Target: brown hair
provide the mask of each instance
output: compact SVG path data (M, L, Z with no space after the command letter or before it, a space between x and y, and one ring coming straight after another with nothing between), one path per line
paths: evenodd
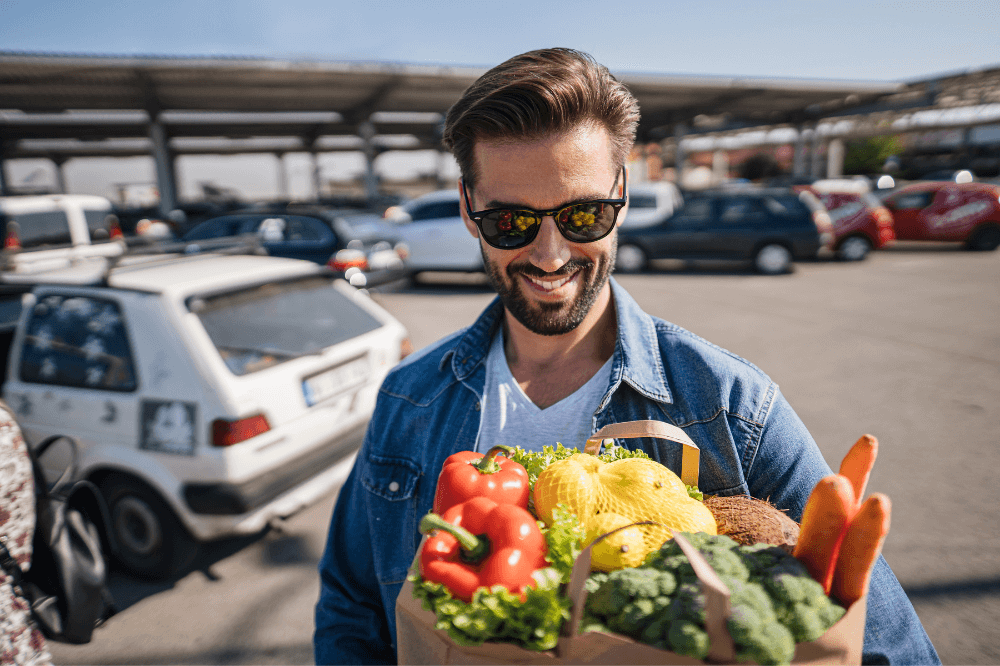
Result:
M473 188L477 177L474 155L475 141L486 139L533 139L555 132L565 131L584 123L594 122L604 127L611 137L614 166L621 169L633 144L639 117L638 104L629 90L588 54L568 48L552 48L528 52L514 57L488 71L469 87L447 113L442 140L455 156L466 184Z

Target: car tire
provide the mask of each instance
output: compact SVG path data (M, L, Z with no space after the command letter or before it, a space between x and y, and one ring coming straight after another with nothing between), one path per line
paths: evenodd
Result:
M766 275L776 275L786 273L790 271L792 263L792 256L790 251L785 246L778 243L769 243L758 249L754 256L754 266L759 273Z
M623 273L636 273L645 269L648 263L648 259L644 251L636 245L632 244L625 244L618 247L616 258L616 270Z
M872 243L866 238L862 236L850 236L842 241L837 249L837 257L843 261L859 261L864 260L873 247Z
M1000 244L1000 227L993 225L986 225L975 230L966 243L967 248L974 251L995 251Z
M138 578L158 580L172 577L184 571L193 561L197 554L197 543L158 494L141 481L116 474L99 485L108 505L110 522L109 527L115 542L114 560L122 569Z

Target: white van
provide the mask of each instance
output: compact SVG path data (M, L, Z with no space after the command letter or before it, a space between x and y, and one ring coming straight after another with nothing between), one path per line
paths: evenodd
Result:
M60 265L75 256L114 256L122 253L123 248L120 243L110 241L109 217L114 213L111 202L103 197L92 195L61 194L0 197L0 227L6 238L2 270L16 272L32 272Z

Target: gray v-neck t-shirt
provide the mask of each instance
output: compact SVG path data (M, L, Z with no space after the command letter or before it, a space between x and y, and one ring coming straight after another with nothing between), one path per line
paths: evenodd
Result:
M494 337L486 362L486 377L482 416L477 451L484 452L498 443L531 451L540 451L544 445L556 446L557 441L567 447L583 449L586 441L593 433L593 417L609 384L612 364L611 358L582 386L573 393L553 405L541 409L530 400L512 375L505 356L502 328Z

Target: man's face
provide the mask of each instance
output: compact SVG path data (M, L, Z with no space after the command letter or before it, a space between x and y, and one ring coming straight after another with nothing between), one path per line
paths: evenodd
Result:
M603 297L615 259L617 231L593 243L573 243L562 236L551 217L545 217L533 242L528 246L514 250L500 250L480 241L486 272L509 313L530 331L543 335L557 335L570 332L582 323L596 301ZM475 148L475 157L479 171L479 181L468 193L472 210L481 210L505 206L521 206L538 210L552 210L574 202L620 196L621 179L611 157L611 143L604 127L586 125L564 134L552 135L533 141L478 141ZM468 217L463 205L462 214L470 233L479 237L478 227ZM619 222L624 216L624 209L619 215Z

